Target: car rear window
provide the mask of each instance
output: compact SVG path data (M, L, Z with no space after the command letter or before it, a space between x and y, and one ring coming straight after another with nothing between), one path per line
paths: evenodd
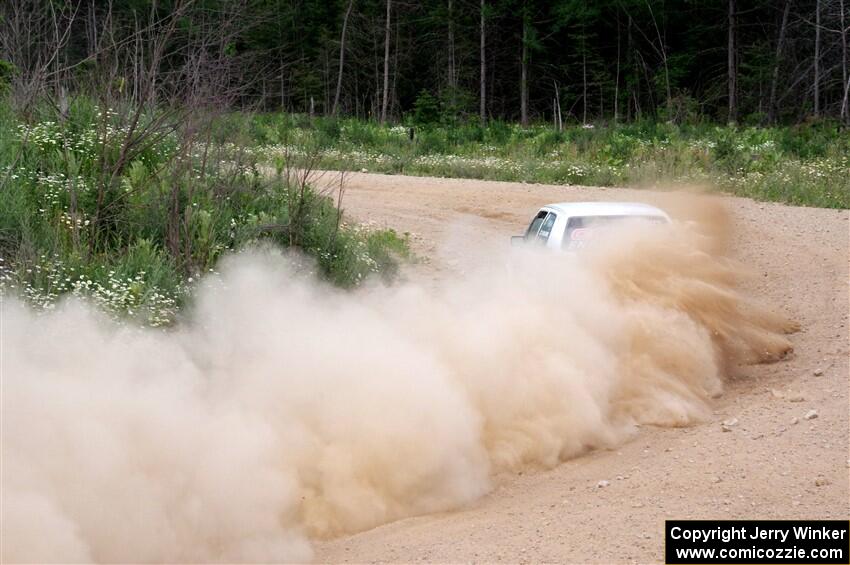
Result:
M545 209L538 212L538 213L532 221L527 230L524 238L528 241L535 238L544 220L548 213Z
M558 215L554 213L549 213L539 230L536 241L541 244L545 244L549 237L551 233Z
M583 248L601 231L626 221L643 221L653 223L667 223L667 219L662 216L638 215L613 215L611 216L574 216L569 219L562 243L562 248L571 250Z

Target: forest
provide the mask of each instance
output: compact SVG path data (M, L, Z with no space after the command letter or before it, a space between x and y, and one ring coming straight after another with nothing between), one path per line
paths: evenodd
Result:
M819 118L848 119L850 3L845 0L424 0L123 0L105 1L9 0L2 11L2 80L19 88L18 97L33 96L33 84L91 84L94 72L126 85L140 102L147 94L141 83L156 83L159 96L188 95L177 76L215 85L216 103L261 110L348 116L385 122L400 122L420 105L431 120L506 120L521 123L589 123L648 119L678 122L700 120L761 125L798 122Z

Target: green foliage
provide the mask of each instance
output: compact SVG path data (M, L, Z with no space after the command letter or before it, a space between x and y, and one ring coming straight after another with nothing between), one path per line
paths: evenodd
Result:
M412 119L413 124L420 126L434 125L441 121L442 116L439 101L426 90L422 90L416 100L414 104Z
M3 94L9 87L13 77L17 72L16 67L9 61L0 58L0 94Z
M267 240L305 252L328 280L345 287L355 286L374 275L390 281L398 271L398 261L408 256L406 239L389 230L375 230L343 223L334 202L286 173L296 171L308 156L295 152L277 175L261 171L256 159L263 153L243 144L251 135L268 142L294 138L311 147L337 144L343 133L342 124L329 119L309 125L309 135L303 135L303 123L290 116L285 123L235 114L216 123L208 145L184 145L176 132L140 148L128 165L114 169L127 129L120 112L100 109L86 99L78 99L63 121L43 119L46 114L27 124L18 119L6 104L0 103L0 183L0 293L11 291L21 294L34 305L50 309L60 297L70 294L91 300L116 317L129 316L149 325L168 325L190 293L193 280L213 270L222 255Z

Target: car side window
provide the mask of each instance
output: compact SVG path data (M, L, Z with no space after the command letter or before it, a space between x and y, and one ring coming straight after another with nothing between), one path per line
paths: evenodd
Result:
M556 220L558 216L554 213L549 213L546 217L541 226L536 239L537 243L544 244L546 243L550 236Z
M547 214L546 210L541 210L535 217L532 221L525 235L526 241L532 240L536 237L545 218Z

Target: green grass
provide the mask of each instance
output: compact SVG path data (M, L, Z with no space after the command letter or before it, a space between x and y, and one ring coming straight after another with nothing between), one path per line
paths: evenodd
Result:
M121 165L121 146L129 134L130 113L127 108L104 113L89 100L77 99L65 118L58 119L48 107L39 109L25 122L5 102L0 107L0 293L14 292L40 308L52 308L63 295L76 295L92 301L114 317L156 326L171 324L199 276L213 271L222 255L265 241L299 249L314 260L322 277L342 287L352 287L375 275L390 281L396 274L401 260L409 257L406 236L342 222L334 202L308 185L290 180L283 170L274 175L261 170L255 155L242 149L253 140L246 136L246 122L222 123L204 143L188 143L178 129L148 139L136 137L131 159ZM142 124L156 124L156 112L142 116ZM299 167L297 158L288 165Z
M850 209L850 134L827 122L772 128L672 124L648 122L600 127L570 126L560 133L549 126L521 127L496 121L484 129L474 124L417 126L415 139L410 141L407 126L385 126L351 119L311 118L300 115L270 114L250 117L249 134L266 160L280 154L322 150L321 166L330 169L366 170L375 172L547 183L646 187L676 183L700 183L731 194L798 205ZM239 122L241 117L234 115L229 120Z

